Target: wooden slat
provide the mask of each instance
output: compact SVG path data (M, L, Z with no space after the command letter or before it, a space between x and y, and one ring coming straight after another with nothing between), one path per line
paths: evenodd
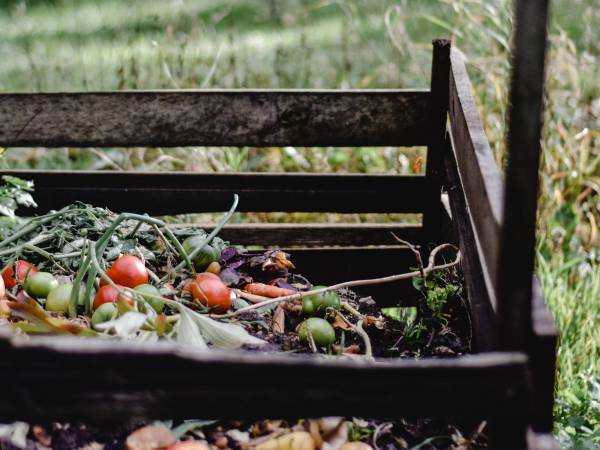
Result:
M134 417L173 419L205 416L232 419L271 417L319 417L327 415L382 417L462 415L479 418L524 415L526 410L526 357L521 354L485 354L449 359L393 360L371 364L360 361L326 359L313 356L303 357L278 354L263 355L255 352L193 352L167 343L141 344L87 339L83 346L81 338L40 338L7 341L5 337L1 350L0 371L11 383L0 405L0 418L4 420L89 420L114 421ZM40 373L45 381L40 383Z
M558 335L552 315L544 302L540 284L538 279L534 276L532 292L532 310L531 314L533 330L533 335L529 352L531 361L533 381L533 400L534 408L532 422L533 429L537 432L551 433L553 429L553 416L556 363L556 355L558 340Z
M441 218L442 206L440 201L441 195L441 182L443 170L443 154L446 150L445 139L449 97L448 91L449 87L450 54L451 45L450 41L445 39L435 39L433 43L433 54L431 74L431 117L429 123L429 140L427 154L426 175L428 184L425 202L425 210L423 221L426 238L429 242L436 242L441 236Z
M309 279L313 284L322 285L329 285L352 280L378 278L410 271L410 267L416 267L414 255L404 247L379 247L359 248L350 247L342 248L283 249L291 254L291 258L301 274ZM353 291L362 296L371 296L381 306L413 306L421 298L419 292L414 289L411 280L405 280L394 283L375 285L354 288Z
M462 268L465 275L465 282L467 289L476 347L478 351L490 351L496 348L497 342L497 322L491 299L493 295L485 281L484 269L481 260L477 235L475 231L471 211L467 206L464 190L459 175L455 154L451 147L450 135L446 144L448 148L444 155L446 175L444 184L449 196L453 220L462 256Z
M236 192L240 197L238 212L335 212L348 213L371 212L421 212L423 202L421 194L425 184L425 176L368 175L361 174L267 173L206 173L90 171L1 171L0 175L9 174L34 181L36 189L35 197L39 207L31 212L41 213L53 209L58 209L72 202L80 201L108 208L118 212L126 211L162 215L222 211L228 209Z
M386 224L341 224L312 223L308 224L250 223L226 225L219 234L220 237L233 243L241 245L276 246L301 246L305 247L316 246L356 246L394 245L398 242L393 238L392 233L405 240L416 244L422 239L422 229L420 225L386 223ZM212 230L213 225L209 224L193 224L206 230Z
M497 287L497 266L499 253L500 226L502 217L503 183L486 136L484 132L472 94L472 87L467 74L462 54L456 49L451 50L450 99L449 109L450 115L450 127L456 159L458 164L459 174L477 235L484 268L485 281L495 294ZM492 301L495 305L495 297Z
M0 146L84 147L89 146L160 146L169 147L190 145L231 146L306 146L425 145L427 141L427 130L429 103L429 91L378 90L362 91L226 90L180 91L133 91L84 93L0 94Z
M544 85L544 68L547 32L548 0L530 0L516 2L513 48L513 65L509 105L507 142L508 160L506 175L506 196L504 206L505 211L500 252L498 294L501 345L508 349L524 349L532 335L531 307L532 291L531 277L534 270L535 260L537 203L542 121Z

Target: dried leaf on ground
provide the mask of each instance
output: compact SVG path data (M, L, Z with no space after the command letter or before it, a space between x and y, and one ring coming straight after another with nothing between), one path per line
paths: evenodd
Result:
M126 441L127 450L154 450L168 447L176 442L175 437L168 428L161 424L155 424L146 426L135 431L129 435Z
M281 302L274 311L271 326L272 331L277 334L281 334L285 332L285 311Z

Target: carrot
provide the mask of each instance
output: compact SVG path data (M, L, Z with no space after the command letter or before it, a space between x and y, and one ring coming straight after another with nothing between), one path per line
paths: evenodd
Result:
M262 283L250 283L245 286L243 290L248 293L261 296L271 298L275 298L294 294L297 292L290 289L282 288Z

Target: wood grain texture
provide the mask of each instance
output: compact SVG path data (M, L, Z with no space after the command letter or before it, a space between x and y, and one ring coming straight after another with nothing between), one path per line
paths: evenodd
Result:
M504 417L524 411L526 402L526 357L521 354L487 354L448 359L392 360L371 364L360 361L326 359L313 356L264 355L254 352L195 352L168 344L139 344L88 339L83 347L80 338L35 338L28 341L3 340L3 356L0 365L2 375L13 381L0 406L0 418L4 420L97 420L113 422L132 417L180 419L204 415L209 404L211 418L234 419L273 417L311 417L327 415L355 415L385 417L404 415L413 417L425 414L430 417L460 414L472 417ZM44 383L39 383L40 373L44 373Z
M529 348L531 362L533 382L533 402L534 408L532 420L532 426L534 431L542 433L551 433L553 429L553 415L556 368L556 356L558 341L558 335L552 315L544 301L539 280L534 276L532 291L532 309L531 314L533 330L533 334Z
M427 129L429 106L429 93L425 91L377 90L364 91L224 90L180 91L133 91L84 93L0 94L0 146L86 147L131 146L157 146L170 147L192 145L225 146L306 146L425 145L427 141Z
M441 227L442 223L441 217L442 207L440 200L441 196L441 184L443 168L443 154L446 150L445 142L446 126L448 116L450 55L451 44L449 40L436 38L433 42L433 53L431 73L431 116L429 122L429 140L427 154L426 174L428 186L425 201L425 211L423 219L424 231L428 242L437 242L443 233Z
M240 196L238 212L337 212L344 213L377 212L421 212L423 206L422 195L425 185L425 176L368 175L358 174L273 173L207 173L91 171L1 171L0 175L10 174L34 181L36 189L36 200L39 207L24 213L40 213L80 201L111 209L117 212L127 211L160 215L223 211L229 209L234 193Z
M404 247L374 246L363 248L352 247L344 248L283 249L290 253L292 261L299 269L299 273L308 278L313 284L322 285L330 285L352 280L377 278L411 271L411 267L416 267L415 255ZM361 296L370 296L381 306L413 306L420 300L421 295L412 285L412 280L403 280L395 283L359 287L351 289Z
M387 223L383 224L368 223L356 224L341 224L312 223L306 224L262 223L227 224L218 235L224 239L236 244L245 245L274 246L299 246L303 247L316 246L353 246L396 245L397 241L393 238L392 233L407 241L417 243L422 239L422 229L420 225ZM194 224L208 231L213 229L213 224Z
M446 144L448 148L444 155L445 171L444 184L449 196L453 220L461 253L463 257L461 265L465 278L475 341L477 351L490 351L497 348L497 320L491 300L494 294L486 283L484 271L488 268L482 264L477 242L478 240L470 210L467 206L463 185L459 176L455 153L452 148L451 138L449 135Z
M467 202L478 238L478 242L482 256L482 262L485 266L486 281L492 288L493 293L497 293L497 268L499 253L500 228L502 217L503 183L481 123L479 115L472 94L472 87L467 74L462 54L456 49L451 50L450 99L450 129L460 177L464 190ZM490 300L495 304L495 298Z
M541 151L540 142L542 124L545 52L547 36L548 0L517 1L515 12L515 29L513 43L513 65L509 106L507 143L508 161L506 176L506 192L499 269L499 298L500 336L503 347L509 349L525 348L532 337L532 286L531 279L535 266L536 226L539 164Z

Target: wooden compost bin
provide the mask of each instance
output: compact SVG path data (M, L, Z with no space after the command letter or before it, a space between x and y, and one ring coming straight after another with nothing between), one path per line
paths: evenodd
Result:
M366 363L243 353L197 352L166 344L137 344L62 337L32 337L0 336L0 371L5 387L0 408L1 420L114 420L125 417L187 418L209 410L211 417L236 418L342 415L378 417L419 416L465 416L489 420L493 444L498 448L554 448L551 436L556 333L532 272L546 15L546 1L517 2L517 19L529 26L516 29L513 80L509 126L509 165L505 187L481 125L462 55L445 40L434 41L431 89L342 91L270 90L150 91L84 93L0 94L0 146L70 147L223 145L230 146L428 146L427 170L424 176L341 174L176 173L3 171L35 182L39 214L79 200L121 211L166 215L226 210L235 192L241 197L239 211L329 212L350 213L384 212L423 214L422 225L375 224L235 225L225 227L220 236L236 244L294 246L292 258L313 283L326 283L396 274L415 264L412 252L395 244L390 232L415 243L457 242L460 248L475 340L475 354L449 359L391 360ZM367 291L383 305L417 301L410 283L374 286Z

